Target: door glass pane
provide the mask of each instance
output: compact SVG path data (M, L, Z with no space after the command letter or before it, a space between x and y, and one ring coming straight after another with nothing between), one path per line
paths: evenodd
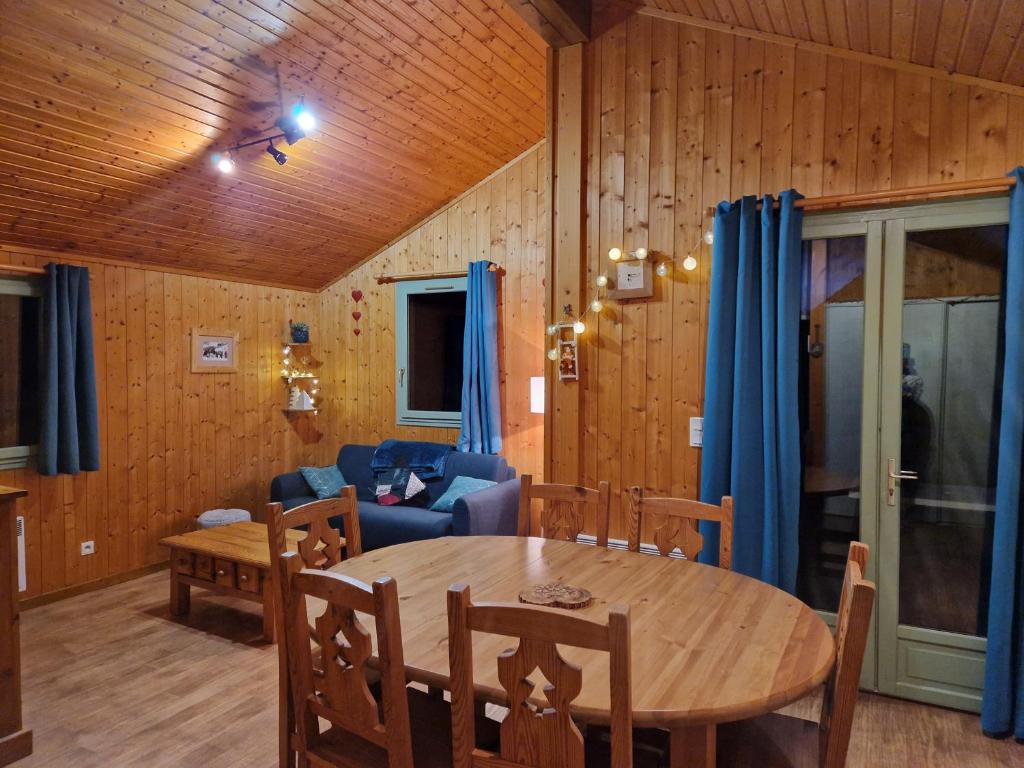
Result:
M981 636L985 634L995 485L999 355L1001 347L1001 286L1006 255L1007 229L1004 225L910 232L906 244L903 318L901 404L901 470L917 472L918 480L900 480L900 624Z
M866 237L860 236L804 241L802 276L803 289L802 334L807 341L802 345L800 387L803 473L800 518L800 552L797 595L814 608L836 612L849 543L859 534L860 442L864 331L864 276Z

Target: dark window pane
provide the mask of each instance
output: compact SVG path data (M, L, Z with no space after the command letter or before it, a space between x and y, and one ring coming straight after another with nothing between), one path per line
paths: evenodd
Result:
M409 387L408 406L411 410L457 412L461 411L463 351L466 296L464 292L452 292L411 294L408 301Z
M39 298L0 294L0 349L4 350L5 362L0 367L0 448L33 445L38 442L38 412L39 318Z

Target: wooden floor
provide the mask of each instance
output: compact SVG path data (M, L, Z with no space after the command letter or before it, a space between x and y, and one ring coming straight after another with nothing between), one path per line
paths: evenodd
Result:
M26 721L35 730L36 753L17 768L52 766L83 768L195 766L210 768L269 768L276 765L276 663L274 647L261 643L262 624L255 604L197 593L187 621L171 620L167 610L167 574L163 572L32 610L22 614ZM861 699L854 728L849 767L947 768L1024 767L1024 746L983 738L976 716L866 694ZM817 702L806 701L791 708L809 716L817 716Z

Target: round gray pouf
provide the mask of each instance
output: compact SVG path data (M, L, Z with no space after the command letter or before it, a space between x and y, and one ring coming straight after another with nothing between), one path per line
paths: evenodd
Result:
M199 529L206 529L224 526L241 522L250 522L252 518L248 511L240 509L213 509L200 514L198 518L198 525Z

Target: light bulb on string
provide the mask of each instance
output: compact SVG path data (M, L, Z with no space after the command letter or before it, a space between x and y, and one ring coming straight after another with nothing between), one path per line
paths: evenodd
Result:
M548 359L554 361L558 359L558 351L556 348L552 348L547 351L547 355Z
M574 322L573 327L574 332L578 335L585 333L586 327L582 320L578 320Z
M682 263L683 268L688 271L694 271L698 265L697 259L692 255L687 256Z
M553 336L557 334L558 330L558 324L552 324L547 326L547 333L549 336Z
M648 252L646 248L640 246L634 253L635 258L639 260L644 260L648 257Z
M589 306L591 310L596 313L600 313L603 309L603 303L598 299L594 299Z
M609 250L608 255L609 259L613 261L617 261L621 259L622 255L621 249L617 247L614 247Z
M705 244L712 245L714 241L714 234L712 230L708 228L703 234L702 239Z
M670 274L671 268L670 262L664 261L657 265L655 270L656 274L660 277L666 277Z
M596 277L595 283L599 287L606 287L608 283L608 278L605 274L601 274Z

